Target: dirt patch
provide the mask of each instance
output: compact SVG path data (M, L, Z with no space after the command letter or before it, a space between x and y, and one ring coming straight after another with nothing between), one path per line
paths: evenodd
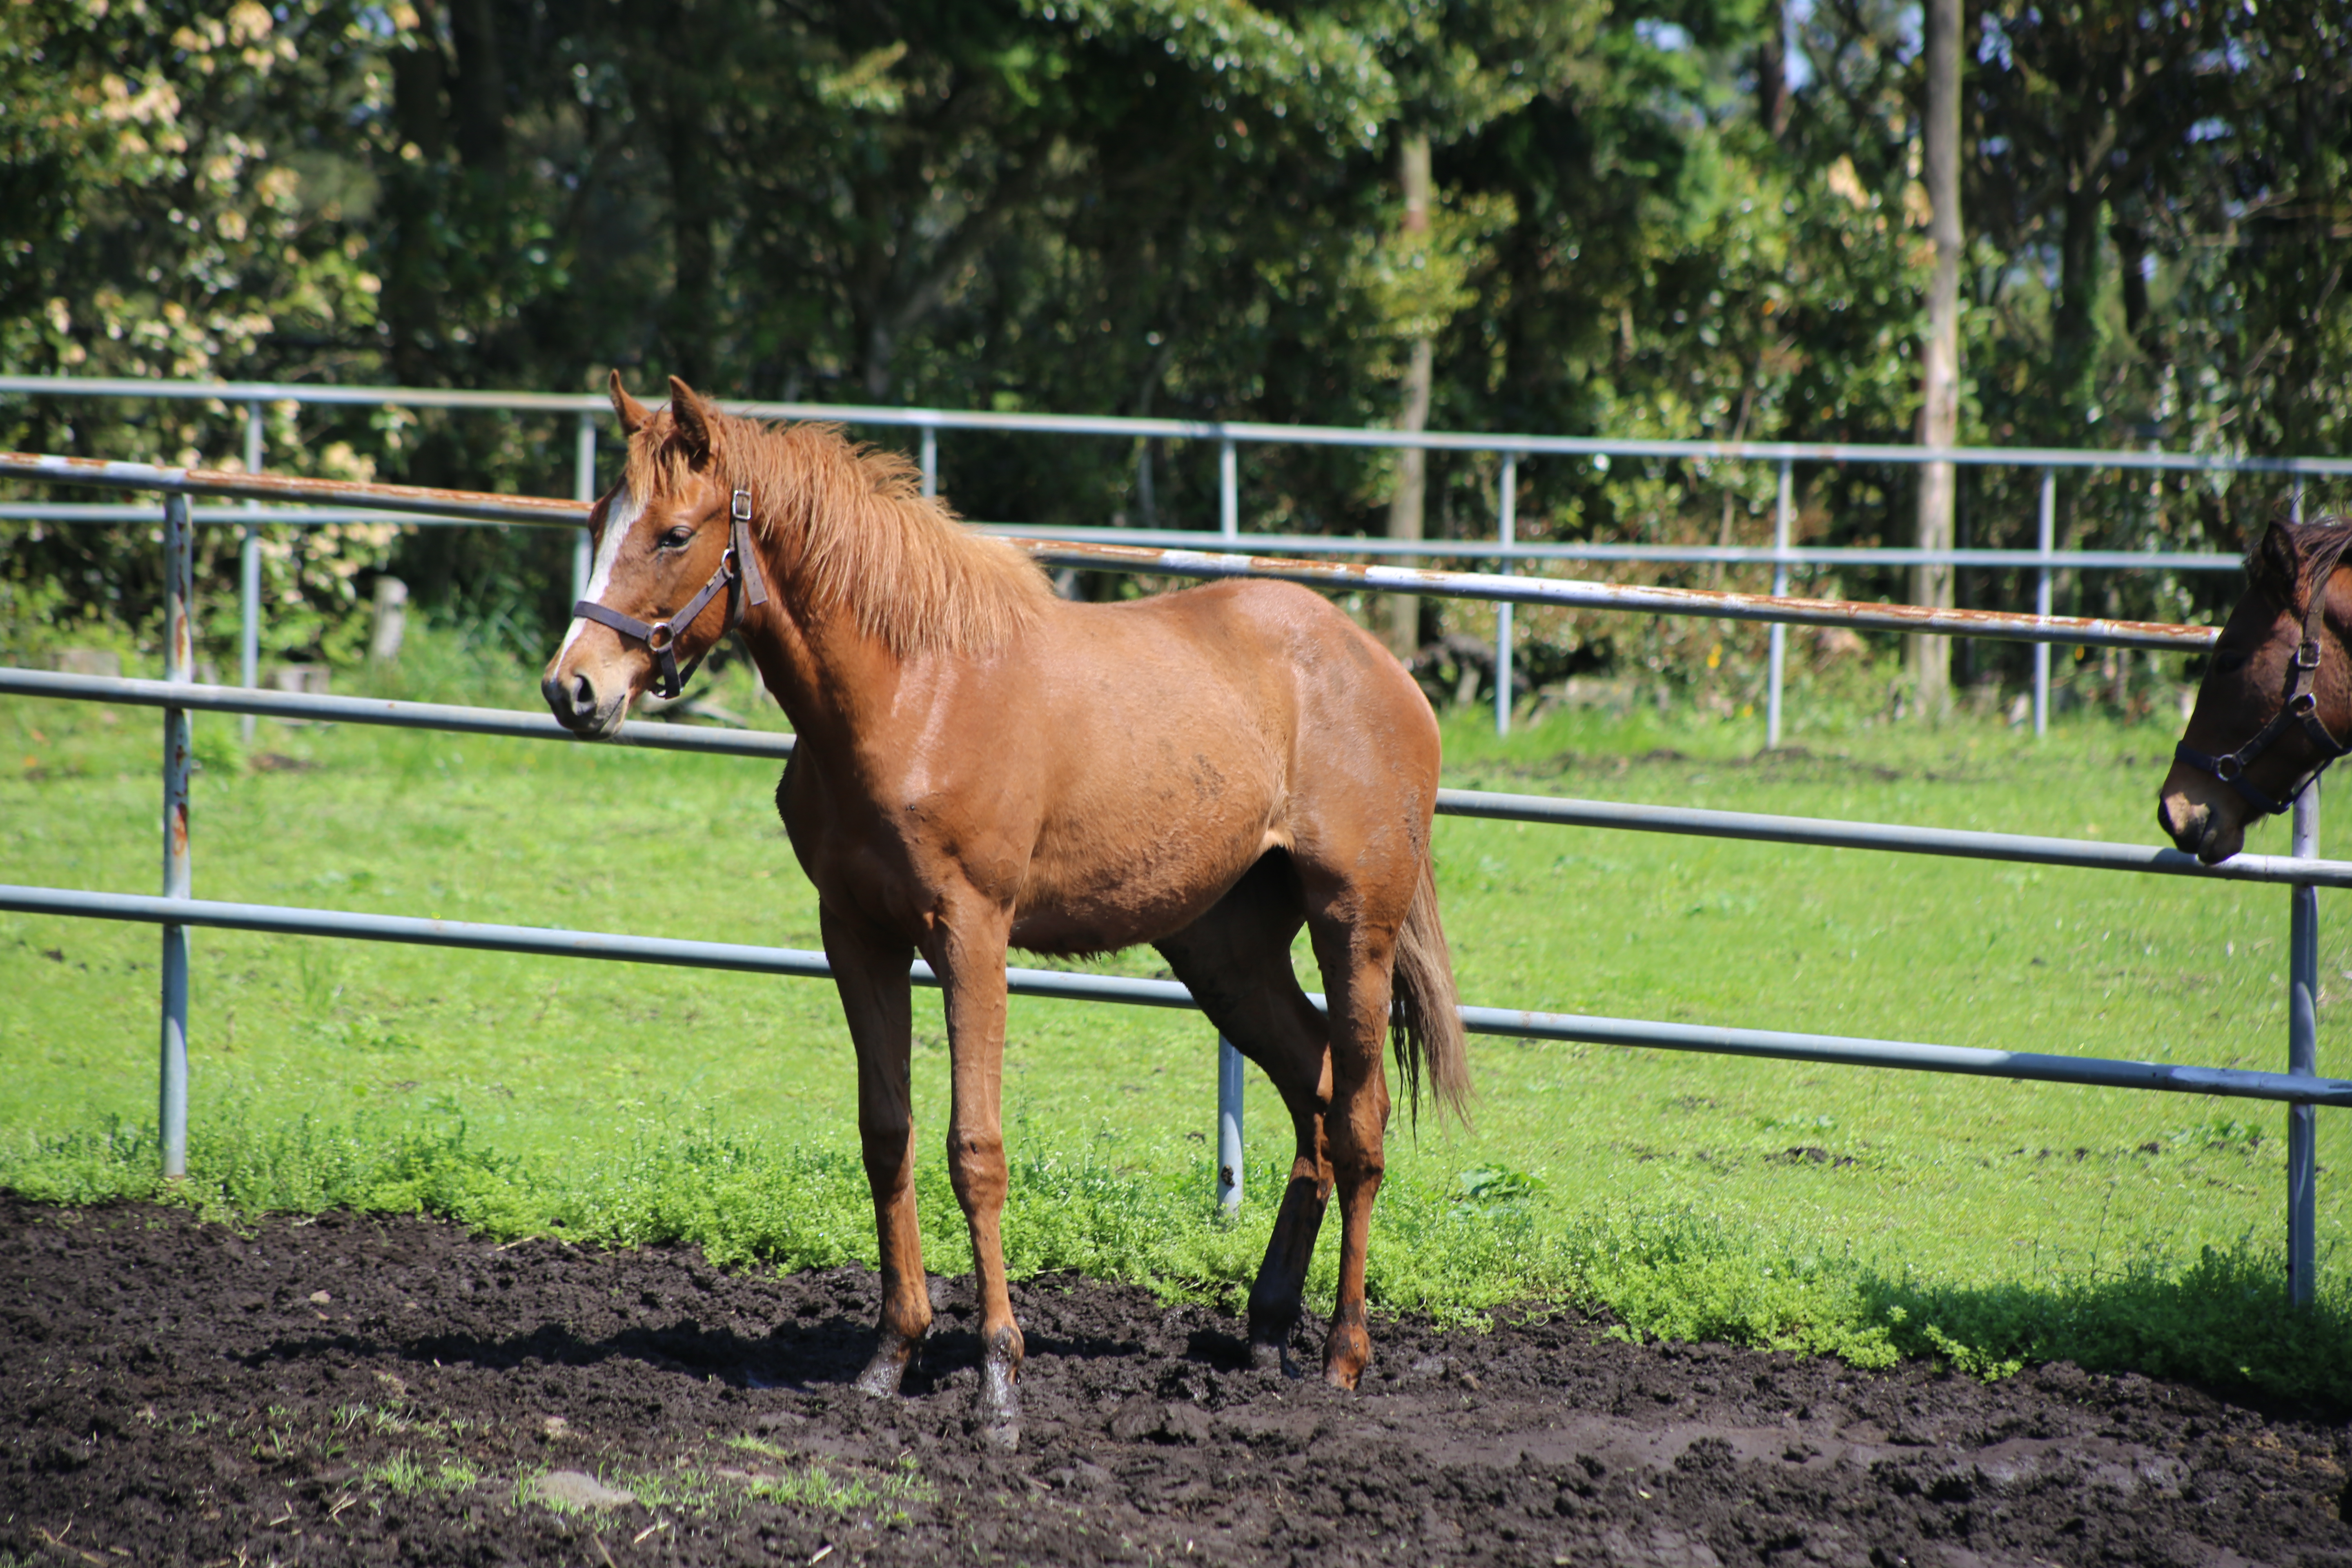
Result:
M966 1288L940 1281L940 1331L898 1401L872 1403L846 1387L869 1345L877 1282L858 1268L780 1278L723 1272L678 1249L606 1254L541 1241L499 1248L443 1224L332 1215L234 1230L151 1207L70 1213L0 1198L0 1556L46 1563L513 1563L1108 1562L1916 1564L2352 1563L2342 1428L2234 1405L2182 1387L2057 1367L1990 1386L1916 1367L1867 1375L1832 1363L1712 1347L1631 1347L1567 1317L1464 1332L1387 1321L1360 1394L1244 1370L1239 1324L1215 1312L1075 1279L1033 1281L1015 1291L1029 1341L1024 1448L1010 1458L981 1452L967 1430L977 1352Z

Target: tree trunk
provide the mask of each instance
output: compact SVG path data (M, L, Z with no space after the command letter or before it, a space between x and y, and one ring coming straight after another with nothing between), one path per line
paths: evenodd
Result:
M1786 137L1790 102L1787 68L1787 0L1764 0L1760 19L1763 34L1757 58L1757 107L1759 120L1776 141Z
M506 100L503 68L489 0L453 0L448 12L457 69L452 89L457 153L470 170L493 177L504 173L506 150Z
M663 150L670 184L674 284L664 315L662 337L670 372L699 387L712 362L708 345L719 329L716 307L718 196L707 151L710 139L706 121L706 100L695 89L697 54L686 5L675 3L668 8L669 37L662 75Z
M2105 183L2095 169L2081 169L2064 196L2060 240L2060 276L2058 296L2053 313L2053 353L2060 427L2051 433L2053 439L2066 446L2083 445L2084 425L2095 398L2099 337L2097 306Z
M1398 452L1398 479L1387 518L1387 534L1390 539L1417 541L1423 538L1426 470L1426 451L1416 447ZM1431 196L1431 144L1425 132L1405 134L1400 147L1400 179L1404 205L1402 229L1409 235L1428 230ZM1405 375L1397 429L1417 435L1426 428L1433 381L1433 344L1424 336L1412 342ZM1419 649L1419 598L1408 595L1391 595L1389 602L1389 644L1399 658L1409 661Z
M1958 403L1958 276L1962 247L1958 180L1960 42L1960 0L1927 0L1927 110L1923 126L1925 171L1936 263L1929 296L1929 329L1924 349L1920 442L1928 447L1950 447L1957 438ZM1919 467L1916 546L1924 551L1949 551L1953 542L1957 470L1949 462L1929 462ZM1940 713L1949 707L1950 639L1916 636L1908 640L1907 660L1923 712ZM1917 605L1948 608L1954 603L1954 571L1949 565L1926 564L1914 568L1912 599Z
M383 281L383 311L393 377L399 385L423 386L436 384L435 356L439 344L438 304L442 289L434 220L439 199L438 165L446 148L445 93L447 65L436 37L432 0L423 0L414 46L392 51L393 122L403 145L384 181L385 203L393 222Z

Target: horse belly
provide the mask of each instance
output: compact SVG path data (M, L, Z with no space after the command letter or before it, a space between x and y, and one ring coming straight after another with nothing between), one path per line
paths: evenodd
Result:
M1012 943L1032 951L1062 953L1108 952L1157 940L1190 925L1215 903L1280 837L1268 826L1272 814L1261 801L1224 801L1177 810L1166 800L1149 803L1159 809L1128 817L1114 827L1102 817L1045 831L1034 854L1014 910Z

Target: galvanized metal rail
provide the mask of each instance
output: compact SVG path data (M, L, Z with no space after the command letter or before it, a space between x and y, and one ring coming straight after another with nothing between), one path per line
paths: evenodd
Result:
M1757 1058L1927 1071L2086 1086L2188 1093L2352 1108L2352 1080L2145 1062L1465 1005L1460 1016L1469 1032L1504 1037L1726 1054ZM289 935L339 938L553 957L594 959L818 979L832 975L822 952L612 933L0 884L0 910ZM1011 966L1006 973L1013 995L1197 1010L1198 1003L1180 982ZM914 984L936 987L939 980L928 963L918 960L909 970ZM1325 998L1311 993L1308 1001L1322 1011Z
M1445 788L1435 802L1439 816L2000 861L2082 869L2133 871L2220 880L2352 889L2352 862L2245 854L2210 867L2180 850L2142 845ZM357 723L505 738L568 742L579 740L547 713L68 674L0 667L0 694L240 714L324 723ZM722 730L640 721L625 724L605 744L782 761L791 755L795 739L787 733Z
M2212 627L1802 598L1265 557L1240 552L1023 541L1044 564L1196 578L1263 577L1336 590L1391 591L1496 602L2002 639L2191 652L2210 647L2219 631ZM544 498L508 497L361 481L273 476L19 453L0 453L0 477L174 493L367 505L387 511L429 513L498 521L579 525L587 514L584 503Z
M0 667L0 693L66 700L118 702L125 705L244 714L315 723L357 723L507 738L571 742L578 739L547 713L356 697L80 675ZM783 760L790 756L793 742L791 735L639 721L625 725L608 743L626 747Z
M2352 458L2268 458L2226 453L2000 447L1930 447L1915 444L1724 441L1570 437L1531 433L1408 431L1260 423L719 399L720 408L747 417L820 421L926 431L960 430L1399 449L1517 453L1525 456L1621 457L1748 462L1956 464L1966 466L2147 469L2179 472L2261 472L2317 476L2352 475ZM375 405L604 417L611 406L604 395L250 382L200 383L0 374L0 395L213 401L229 405Z
M2210 647L2220 633L2217 627L1817 599L1420 569L1391 565L1288 560L1225 552L1040 542L1028 545L1034 558L1045 564L1194 578L1268 578L1335 590L1382 591L1496 602L2042 643L2052 642L2191 653Z

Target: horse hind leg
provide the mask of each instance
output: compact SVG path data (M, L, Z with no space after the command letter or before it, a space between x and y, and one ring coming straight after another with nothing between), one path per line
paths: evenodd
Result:
M1384 1174L1384 1135L1391 1106L1382 1060L1392 990L1395 931L1366 919L1360 910L1343 914L1328 904L1310 918L1310 934L1326 984L1329 1058L1329 1106L1325 1121L1332 1176L1341 1215L1341 1247L1335 1305L1324 1356L1324 1377L1336 1386L1353 1390L1371 1355L1366 1309L1366 1265L1372 1208ZM1343 907L1360 901L1350 899L1333 902Z
M1283 1367L1288 1341L1300 1318L1305 1282L1333 1184L1323 1129L1329 1091L1325 1025L1297 984L1290 961L1290 943L1306 917L1303 899L1286 852L1266 854L1211 910L1181 932L1155 944L1222 1034L1269 1077L1292 1117L1296 1140L1295 1160L1248 1302L1252 1363L1267 1370Z

